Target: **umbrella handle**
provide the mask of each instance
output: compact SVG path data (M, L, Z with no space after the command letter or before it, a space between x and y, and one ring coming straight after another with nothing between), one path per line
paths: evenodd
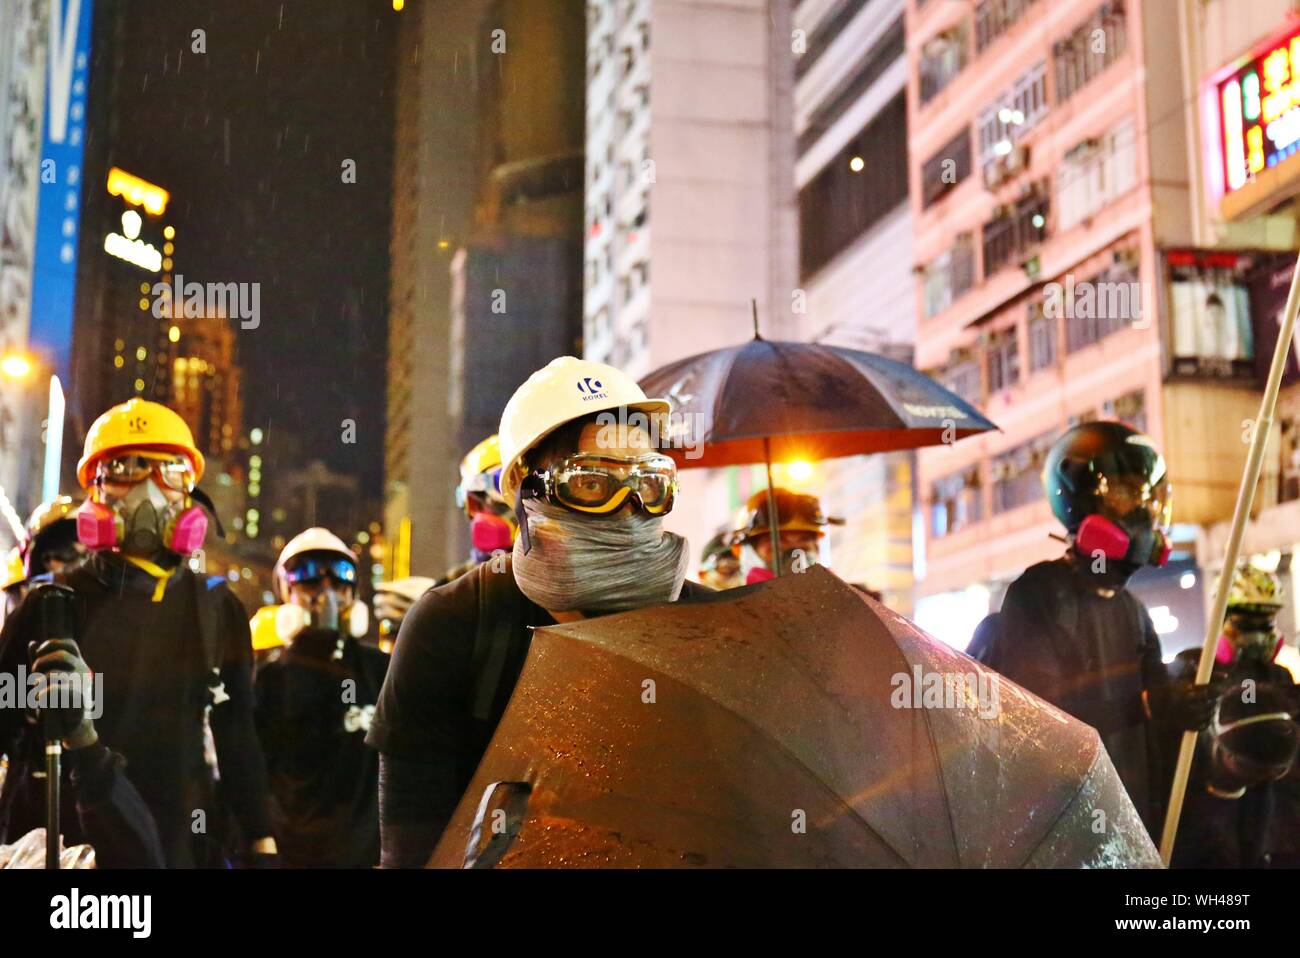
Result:
M782 559L779 544L779 519L773 483L770 444L770 438L765 436L763 441L767 483L767 493L769 530L772 553L772 562L774 574L778 577L782 575Z

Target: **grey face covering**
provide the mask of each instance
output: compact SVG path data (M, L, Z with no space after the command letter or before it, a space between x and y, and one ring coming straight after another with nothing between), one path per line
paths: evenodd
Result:
M518 586L531 601L549 611L578 611L595 614L630 610L653 604L675 601L681 592L689 558L686 539L662 529L662 517L652 517L638 510L613 516L583 516L543 501L526 499L524 506L531 537L531 549L525 556L521 541L517 539L513 550L513 573Z

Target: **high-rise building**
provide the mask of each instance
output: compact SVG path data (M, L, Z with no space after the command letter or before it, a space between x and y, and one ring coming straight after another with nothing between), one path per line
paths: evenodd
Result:
M453 561L457 519L454 491L458 450L457 431L447 412L451 318L451 264L453 253L472 228L476 156L466 146L477 118L477 49L490 38L479 30L488 0L464 2L420 3L402 11L397 41L396 102L392 218L384 512L385 539L401 554L388 560L390 573L438 575Z
M198 444L210 455L226 456L236 449L242 430L241 372L236 353L236 335L230 320L220 314L179 319L168 325L166 361L172 375L160 393L164 402L180 414L190 427Z
M981 408L1002 431L917 454L923 525L917 620L937 635L963 648L980 617L999 603L1003 587L1029 564L1061 554L1060 530L1045 501L1041 474L1046 451L1070 424L1094 418L1122 419L1149 433L1166 458L1174 492L1174 558L1169 568L1134 580L1169 650L1200 641L1201 587L1198 560L1208 529L1230 515L1246 452L1241 423L1256 415L1258 388L1240 293L1192 232L1180 25L1181 4L1142 0L985 0L972 4L910 0L908 7L910 177L916 261L917 363Z
M40 422L44 408L46 376L39 376L33 366L37 359L29 353L32 283L35 254L37 203L48 40L47 5L33 0L0 0L0 20L6 27L0 34L0 142L6 146L0 152L0 361L8 360L0 369L0 491L24 519L40 498ZM10 523L0 521L0 542L10 542L14 533Z
M468 553L468 530L453 501L460 457L497 428L502 408L520 382L552 358L581 349L581 274L583 95L583 3L579 0L493 0L489 2L424 4L403 12L399 49L386 466L385 529L390 571L438 576Z
M796 147L795 178L798 189L801 303L794 338L879 353L910 364L916 330L912 288L912 217L908 201L904 0L836 0L798 5L794 19L796 46L794 112ZM806 469L786 470L780 481L818 495L827 514L844 516L846 525L829 528L825 558L841 577L880 590L889 606L906 613L912 606L913 455L899 453L855 457L818 463Z
M795 328L796 222L791 124L794 60L790 2L738 3L715 0L622 0L588 5L587 46L584 350L586 357L610 363L637 377L691 354L745 342L752 334L750 301L757 301L763 335L775 339L790 338ZM683 493L668 523L688 535L697 550L714 530L727 524L752 485L749 471L687 471L682 474Z

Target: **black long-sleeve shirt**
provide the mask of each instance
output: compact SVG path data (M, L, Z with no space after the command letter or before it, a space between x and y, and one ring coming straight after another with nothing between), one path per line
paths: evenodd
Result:
M102 742L125 759L130 779L154 818L168 868L217 865L225 852L222 825L228 808L245 842L273 834L266 771L253 720L252 652L246 614L237 597L223 584L194 580L194 574L183 567L170 577L159 602L152 601L156 579L114 554L97 553L65 577L77 597L77 639L84 659L102 683L102 715L94 720ZM40 768L41 739L20 709L0 709L0 753L11 755L11 770ZM0 671L14 675L28 664L28 643L39 637L34 604L27 600L5 621L0 637ZM11 786L9 821L0 823L9 839L44 823L41 782L19 773ZM213 602L222 698L208 713L210 672L198 622L197 601ZM213 772L204 759L205 713L214 740L221 782L218 804ZM80 841L70 789L64 788L69 800L64 815L69 842Z
M425 594L404 618L367 742L380 751L381 867L424 867L453 814L505 710L527 656L533 628L556 624L553 618L519 591L508 560L498 573L483 565ZM502 655L498 681L481 682L489 653L478 642L481 607L506 641L496 651ZM680 601L713 591L690 580L683 585ZM480 581L489 583L490 593L480 597Z

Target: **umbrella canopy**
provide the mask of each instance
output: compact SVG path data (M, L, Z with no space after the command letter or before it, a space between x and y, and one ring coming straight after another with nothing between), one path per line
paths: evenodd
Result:
M761 585L714 594L705 599L538 629L507 712L429 864L438 867L731 867L1051 867L1158 866L1159 859L1094 730L940 643L820 567ZM932 697L934 678L953 692Z
M744 344L690 357L654 371L639 383L648 395L667 397L673 404L673 455L682 467L709 467L764 462L764 439L770 440L771 458L815 460L936 445L998 428L962 399L912 367L873 353L821 344L773 341L756 338Z

